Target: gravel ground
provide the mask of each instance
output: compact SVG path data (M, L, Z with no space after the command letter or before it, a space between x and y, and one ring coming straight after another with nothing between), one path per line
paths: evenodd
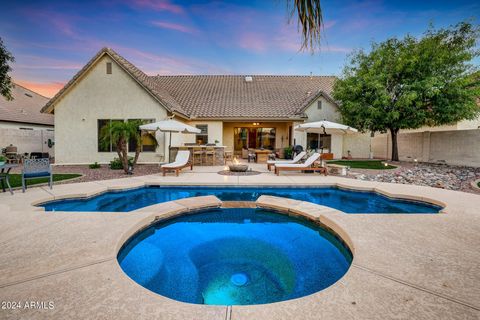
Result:
M361 180L421 185L473 193L479 194L480 191L472 188L471 182L480 178L480 168L457 166L453 166L441 164L432 164L420 163L416 164L408 162L390 163L399 167L397 169L385 170L376 170L354 169L350 169L349 177Z

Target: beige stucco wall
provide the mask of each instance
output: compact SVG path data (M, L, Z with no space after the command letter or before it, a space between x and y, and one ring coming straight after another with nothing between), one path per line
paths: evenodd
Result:
M348 151L350 151L352 158L364 159L368 159L370 156L370 147L371 139L370 132L366 132L368 133L364 133L348 134L343 136L343 148L342 152L344 157L348 157Z
M153 119L157 121L165 119L167 113L165 109L135 81L114 62L105 55L57 104L55 108L56 158L56 164L82 164L95 162L106 163L116 157L116 153L110 153L98 152L97 139L97 119ZM158 162L159 158L156 153L145 153L141 154L139 162ZM157 138L160 144L158 154L165 154L164 133L158 133ZM105 64L112 61L112 74L106 74L106 68Z
M412 161L415 159L422 162L439 162L457 165L463 165L480 167L480 128L473 130L462 130L404 133L400 133L398 137L399 155L400 160L407 161ZM372 141L372 146L375 158L385 158L389 159L391 156L391 139L389 134L381 134L375 136Z

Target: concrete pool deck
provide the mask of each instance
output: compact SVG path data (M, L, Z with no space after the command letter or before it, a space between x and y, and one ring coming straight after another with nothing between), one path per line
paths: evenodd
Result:
M21 302L21 308L13 310L0 309L0 319L93 319L321 319L480 319L480 196L472 194L418 186L359 181L340 177L292 173L283 174L278 177L268 172L255 176L222 176L215 173L223 167L196 167L193 172L186 170L178 177L157 175L81 183L57 185L51 190L46 187L28 189L25 195L17 191L13 197L7 193L0 193L0 302ZM334 185L346 188L376 191L386 195L411 199L431 201L445 206L442 214L346 214L334 209L306 202L266 196L257 200L256 205L274 208L296 215L302 215L325 224L339 234L352 249L354 256L352 265L344 277L327 289L303 298L271 304L250 306L207 306L182 303L160 296L142 287L126 276L117 263L116 256L122 244L137 230L153 221L207 207L220 206L222 202L212 196L184 199L156 205L125 213L75 212L45 212L31 204L57 199L90 196L110 190L140 187L149 184L174 185ZM45 302L31 308L23 308L26 301ZM49 310L47 302L53 302L54 308Z

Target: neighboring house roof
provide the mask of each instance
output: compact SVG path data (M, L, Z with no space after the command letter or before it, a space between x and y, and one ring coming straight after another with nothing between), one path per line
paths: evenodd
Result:
M305 108L321 95L330 101L334 102L330 95L336 78L332 76L289 76L255 75L251 76L239 75L195 75L173 76L148 76L110 48L102 48L65 86L43 107L42 112L52 112L55 104L80 77L106 53L114 60L146 90L152 95L169 111L193 119L299 119L305 117L304 112ZM251 77L250 81L246 81L246 77Z
M54 119L53 115L41 113L41 109L50 99L17 84L14 84L12 91L13 100L8 101L4 97L0 97L0 121L21 123L38 124L53 126L54 124Z

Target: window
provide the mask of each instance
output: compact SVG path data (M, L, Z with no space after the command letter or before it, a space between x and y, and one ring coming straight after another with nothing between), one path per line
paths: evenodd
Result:
M149 132L142 132L141 141L141 152L155 152L157 143L155 137L155 133ZM137 147L137 141L134 139L130 139L128 142L128 152L135 152ZM153 119L130 119L127 121L137 121L142 120L143 123L152 123L156 121Z
M116 145L111 141L110 136L110 132L107 131L108 125L113 122L124 121L122 120L100 119L97 120L98 138L98 152L115 152L116 150Z
M323 101L319 100L317 102L317 109L320 110L322 109L322 102Z
M108 74L112 74L112 64L111 62L107 62L106 65L106 73Z
M317 150L317 149L321 149L330 150L331 148L331 135L323 134L311 133L307 133L307 148Z
M196 125L196 128L200 129L202 131L198 134L196 134L196 143L202 145L207 144L208 142L208 125Z

